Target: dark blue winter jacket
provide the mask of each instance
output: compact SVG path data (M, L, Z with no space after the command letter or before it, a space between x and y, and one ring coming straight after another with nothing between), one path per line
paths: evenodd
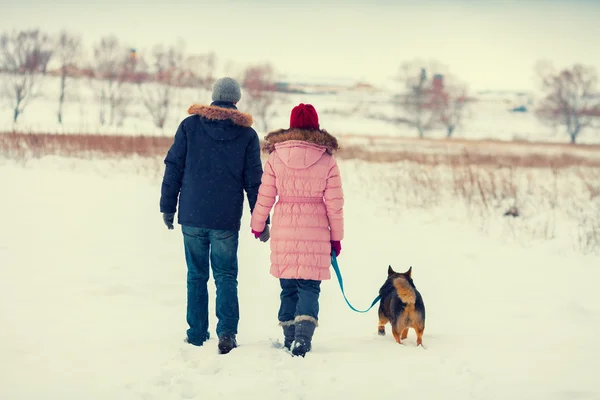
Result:
M251 213L255 205L263 171L260 156L260 147L258 135L251 127L253 120L251 115L242 113L231 103L213 102L210 106L202 105L192 105L187 112L191 115L183 120L179 126L172 145L164 161L166 166L161 189L160 212L176 213L178 197L179 201L178 222L183 225L203 228L239 231L241 223L245 190Z

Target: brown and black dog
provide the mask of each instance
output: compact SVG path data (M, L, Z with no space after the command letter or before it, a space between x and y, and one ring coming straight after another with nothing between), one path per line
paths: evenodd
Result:
M378 331L379 335L385 335L385 326L388 321L391 325L393 335L397 343L402 344L402 340L407 338L409 328L413 328L417 336L417 344L422 346L422 338L425 326L425 306L421 295L414 285L411 274L412 272L412 266L406 273L397 273L389 265L388 272L388 278L380 289L379 293L381 297L379 311L379 316Z

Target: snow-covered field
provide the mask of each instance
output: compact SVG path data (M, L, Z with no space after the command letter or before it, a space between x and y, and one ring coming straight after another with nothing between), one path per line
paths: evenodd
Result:
M239 252L240 264L239 289L241 313L239 347L226 356L218 356L214 337L201 349L185 344L185 268L181 230L167 231L158 212L161 170L154 173L147 160L79 160L48 157L21 163L0 159L2 225L0 231L0 399L43 399L365 399L370 398L445 399L600 399L600 347L596 329L600 329L600 295L596 289L600 274L600 255L578 253L567 231L551 240L516 241L508 232L518 228L519 221L491 215L484 228L463 212L461 204L443 201L425 208L396 205L385 180L375 184L382 172L397 173L392 168L355 161L340 162L346 197L346 235L340 260L349 299L358 308L367 307L384 281L388 263L399 271L412 266L415 283L424 297L427 313L424 343L427 349L416 348L413 330L404 346L397 345L390 336L376 336L377 309L365 314L353 313L345 303L335 280L322 285L320 326L315 333L314 350L304 359L292 358L276 346L281 333L277 324L278 282L268 274L268 245L255 240L249 232L249 215L245 209ZM212 335L216 322L211 309ZM211 283L211 308L215 293Z
M138 86L125 84L127 103L122 126L99 124L101 82L85 78L68 80L63 125L57 123L57 114L60 83L58 78L47 76L38 80L36 84L39 95L31 101L15 125L12 121L12 111L9 99L0 99L0 131L15 130L21 132L48 133L63 133L149 135L173 135L180 121L187 116L187 109L193 103L210 104L211 92L201 89L173 89L168 117L164 129L156 128L143 103ZM391 101L397 90L390 82L390 87L379 87L377 91L348 90L330 94L287 94L279 93L270 113L267 130L289 127L289 113L294 106L302 102L313 104L319 113L322 127L335 134L417 138L416 129L403 125L394 125L388 119L406 116ZM463 125L457 128L453 137L464 139L493 139L505 141L517 140L568 143L568 137L563 127L555 128L547 126L534 116L535 94L521 95L517 93L497 93L473 94L478 101L468 106ZM578 143L600 143L600 128L590 128L583 131L578 139ZM248 98L243 90L242 98L238 106L241 111L249 112ZM262 138L265 132L259 119L255 118L254 127ZM445 137L445 132L439 129L427 133L427 137ZM511 108L526 105L530 110L525 113L512 113Z

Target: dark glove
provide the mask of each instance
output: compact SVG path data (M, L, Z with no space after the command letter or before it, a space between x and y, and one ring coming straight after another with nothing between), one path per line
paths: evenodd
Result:
M168 228L170 230L174 229L173 223L174 221L174 217L175 213L163 213L163 220L165 224Z
M270 229L268 224L266 224L264 230L261 232L259 232L252 230L252 232L256 238L260 239L261 242L266 242L269 240L270 236Z
M341 242L339 241L331 241L331 247L332 251L331 254L332 256L334 249L336 253L336 256L339 256L341 252Z

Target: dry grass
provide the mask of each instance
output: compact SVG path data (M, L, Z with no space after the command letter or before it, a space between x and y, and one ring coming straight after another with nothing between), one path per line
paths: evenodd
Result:
M600 167L600 145L576 145L557 143L487 140L441 139L423 139L400 137L362 136L340 136L341 149L340 158L357 159L373 162L390 162L409 161L421 164L438 165L454 165L462 163L468 158L470 164L479 165L523 167L552 167L589 166Z
M363 187L385 197L393 208L425 208L441 206L445 204L463 204L472 222L482 223L505 218L515 237L553 239L566 228L560 223L565 215L575 227L574 240L582 251L600 252L600 146L579 146L556 144L509 143L488 141L392 139L369 139L370 144L357 142L356 137L340 140L342 148L336 156L340 159L371 162L376 172L361 177ZM153 172L157 177L162 171L162 161L173 139L169 137L103 135L73 135L6 133L0 135L0 156L25 162L29 159L52 155L67 157L117 159L132 156L153 160L149 165L157 170ZM518 218L511 215L518 212Z
M596 154L590 156L566 153L550 153L546 154L517 152L501 152L497 149L489 149L482 153L475 149L466 149L459 153L428 153L422 152L418 149L410 150L398 150L376 151L366 149L361 146L351 145L342 147L338 154L339 159L358 159L363 161L385 163L406 161L429 165L455 165L464 163L467 158L470 164L503 167L514 167L537 168L543 167L558 168L563 168L575 166L583 166L600 167L600 157Z
M470 223L478 223L485 230L490 230L493 224L503 224L511 230L511 235L518 241L524 242L533 239L549 240L567 236L582 252L600 252L600 169L587 167L559 168L494 167L464 163L449 167L441 165L434 167L407 162L383 167L387 173L381 173L375 184L373 175L365 176L360 185L367 191L379 194L386 193L389 206L394 209L433 208L444 209L448 212L468 219ZM460 210L453 210L447 205L460 205Z
M422 138L397 136L357 135L343 135L336 135L342 142L347 141L360 141L371 144L382 143L390 144L396 146L412 146L427 147L441 149L449 147L466 147L478 150L483 150L491 148L505 150L519 148L540 149L546 151L577 151L594 152L598 153L600 150L600 144L596 144L578 145L565 142L547 142L537 141L533 142L522 140L514 140L508 141L493 139L472 140L459 138Z
M166 137L140 136L69 134L38 134L16 133L1 133L0 138L0 153L6 157L21 160L32 158L38 158L49 155L55 155L69 157L83 157L95 155L101 155L107 157L119 157L135 155L142 157L152 157L165 154L172 142L172 138Z
M509 142L430 139L391 138L368 139L374 143L378 143L384 150L379 150L368 144L356 142L356 137L341 137L341 150L336 154L339 159L356 159L371 162L385 163L406 161L424 165L472 165L502 167L555 168L564 168L577 166L600 167L600 146L578 146L558 144L524 142L517 144ZM94 154L110 157L120 157L130 155L145 157L164 156L172 142L172 137L77 134L49 134L19 133L0 133L0 151L5 157L18 159L37 158L47 155L54 155L78 157ZM387 142L400 144L395 146Z

